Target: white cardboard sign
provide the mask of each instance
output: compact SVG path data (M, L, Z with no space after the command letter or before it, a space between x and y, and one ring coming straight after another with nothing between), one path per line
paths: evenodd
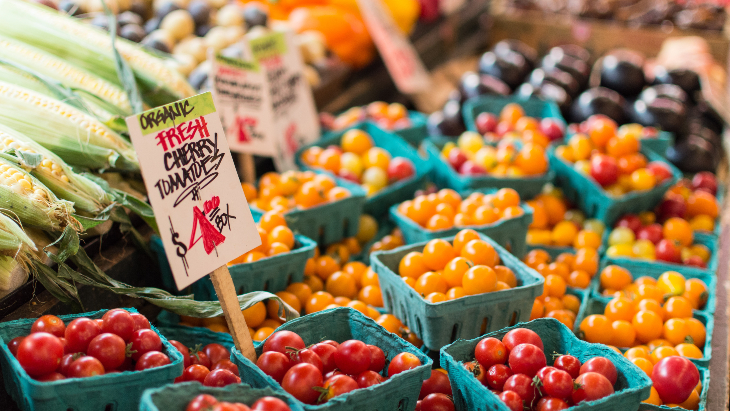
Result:
M266 75L257 63L230 58L214 53L211 57L211 72L213 97L226 134L231 151L271 157L276 154L277 148L276 134L273 125L271 98Z
M178 288L182 289L246 252L261 244L260 239L234 166L220 119L213 102L212 95L208 92L137 114L126 119L132 142L138 156L142 173L170 266Z

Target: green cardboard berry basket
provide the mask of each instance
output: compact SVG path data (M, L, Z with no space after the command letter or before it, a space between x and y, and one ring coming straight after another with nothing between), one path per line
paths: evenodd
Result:
M183 372L183 357L153 325L152 329L160 336L164 352L171 360L170 364L142 371L129 371L86 378L71 378L53 382L39 382L29 376L9 350L7 342L16 337L29 334L32 325L36 319L32 318L0 323L0 361L5 389L22 411L55 411L64 410L87 411L124 410L137 410L141 396L146 389L158 387L169 384ZM58 316L67 324L75 318L86 317L99 320L107 310L79 314ZM132 308L124 308L130 312L138 312Z
M712 335L714 327L714 315L698 311L694 311L692 316L704 324L706 329L706 337L704 346L702 347L703 357L698 359L689 358L695 365L699 366L708 367L711 358L712 350ZM590 296L585 303L581 305L581 309L576 318L574 330L578 334L580 324L587 316L595 314L603 314L606 306L611 298L604 297ZM630 347L617 347L623 352Z
M709 391L710 377L710 372L708 368L697 366L698 370L700 374L700 380L702 383L702 390L700 394L700 400L699 405L697 411L703 411L707 410L707 399ZM641 403L639 407L639 411L668 411L677 410L677 408L671 408L663 405L659 406L654 405L645 403ZM679 408L680 410L683 408Z
M526 116L532 117L537 119L548 118L553 118L561 121L564 126L566 123L557 105L551 101L546 101L534 98L522 99L518 97L512 96L485 95L467 100L464 104L462 110L463 117L467 130L477 132L475 121L478 115L484 112L495 114L498 117L503 108L509 104L515 103L520 105L523 109Z
M411 127L402 129L392 130L404 140L416 148L428 135L427 124L427 116L421 112L415 111L409 111L409 118L411 121Z
M184 411L191 400L202 394L208 394L223 402L239 402L251 406L260 398L268 396L275 397L285 401L292 411L302 411L301 407L292 400L280 394L269 388L252 388L244 384L237 384L224 387L206 387L196 382L187 382L154 389L145 390L138 410L143 411Z
M415 347L398 336L389 332L369 318L350 308L335 308L304 316L288 322L279 327L276 331L287 330L299 334L307 345L330 339L340 343L354 338L383 349L386 359L385 371L389 363L399 353L408 352L417 356L423 365L391 377L382 383L367 388L359 389L337 397L323 404L317 405L300 404L304 410L315 411L365 410L374 411L407 410L415 409L422 383L430 377L432 360ZM234 363L238 366L243 382L257 388L269 387L285 396L292 398L275 380L265 374L254 364L247 359L238 351L234 349L232 355ZM263 344L255 349L258 356L262 354Z
M343 130L329 133L323 136L319 141L301 148L296 152L296 160L299 167L306 170L315 170L303 164L301 157L302 153L308 148L313 146L326 147L330 145L339 145L341 137L349 129L360 129L370 135L376 147L382 148L389 152L392 157L403 157L411 161L415 168L415 176L392 184L367 199L363 211L376 217L386 214L390 205L412 198L415 191L422 187L431 168L431 164L419 156L418 152L395 133L384 130L369 122L365 122Z
M492 331L529 319L534 299L542 293L544 281L542 276L527 266L492 239L484 235L480 235L482 239L494 247L500 257L502 264L512 269L518 281L518 286L508 290L469 296L438 303L430 303L404 282L398 273L399 261L411 251L422 251L426 243L421 243L400 247L393 250L374 253L371 257L371 266L379 277L385 308L401 320L423 340L425 346L434 351L460 338L473 338L485 330ZM452 242L453 237L444 239Z
M510 411L507 407L496 395L483 385L461 364L474 359L474 350L479 341L486 337L502 338L506 333L515 328L526 328L534 331L542 338L545 353L569 353L577 358L583 363L593 357L602 356L610 360L617 368L618 378L614 387L615 393L599 400L581 403L570 408L575 411L635 411L639 409L639 403L650 395L651 380L644 372L614 350L602 344L591 344L580 340L565 326L553 318L543 318L499 330L474 339L457 341L441 349L441 365L448 373L454 395L456 411L479 410ZM551 355L546 355L550 366L554 361Z
M646 147L656 153L663 158L666 158L666 150L671 146L673 146L675 139L674 133L669 132L660 130L656 138L643 138L640 140L642 145Z

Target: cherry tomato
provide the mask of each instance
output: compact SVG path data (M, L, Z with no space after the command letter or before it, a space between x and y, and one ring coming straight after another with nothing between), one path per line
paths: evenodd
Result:
M320 343L332 345L335 348L339 347L339 343L333 340L325 340Z
M605 155L600 154L592 156L590 163L590 174L597 183L604 187L612 184L616 182L618 178L619 171L617 162L615 158Z
M225 402L220 402L212 406L211 411L240 411L238 404L231 403ZM246 411L250 411L250 409L246 406L244 406Z
M151 326L148 319L143 315L139 313L130 313L130 314L134 321L134 330L132 331L136 331L140 329L151 329Z
M595 372L604 375L609 381L613 385L615 384L618 376L616 368L614 364L604 357L594 357L584 363L580 368L580 374L583 374L587 372Z
M414 354L404 352L396 355L391 361L388 367L388 377L391 377L397 374L417 367L423 364L421 362Z
M357 383L360 388L365 388L382 383L384 380L382 376L376 372L371 370L367 370L360 374L355 379Z
M605 397L614 393L613 386L607 378L601 374L593 372L586 372L575 379L576 388L574 390L571 397L574 403L577 404L583 401L594 401Z
M98 359L90 356L83 356L72 362L68 369L67 378L82 378L103 375L105 372L103 365Z
M136 361L144 354L151 351L160 351L162 346L161 340L155 331L148 329L140 329L133 332L131 339L131 350L137 351L132 353L132 358Z
M8 348L13 356L17 357L18 346L19 346L22 341L25 337L24 336L20 336L12 339L8 342Z
M159 367L166 365L171 363L169 357L163 353L158 351L148 351L140 357L137 361L135 365L135 371L141 371L147 369Z
M319 369L320 373L324 373L323 368L323 363L321 359L315 352L310 349L305 348L301 350L295 351L290 351L289 354L292 367L293 366L302 363L307 363L311 364L315 366Z
M555 361L553 365L556 368L568 372L574 380L576 378L580 375L580 369L581 365L580 361L576 357L569 355L560 355Z
M286 373L282 380L281 385L283 389L300 401L306 404L315 404L319 396L319 392L313 387L322 387L323 383L322 375L318 368L308 363L303 363L291 367Z
M36 378L36 381L43 382L50 382L62 380L66 378L64 375L58 372L52 372L52 373L41 376Z
M366 344L358 340L349 340L340 344L335 353L334 358L338 369L347 374L352 375L357 375L369 369L372 355L370 350Z
M172 345L182 354L183 358L183 363L184 369L191 365L190 359L189 356L190 354L188 348L184 345L178 341L174 340L168 340L168 342Z
M252 411L291 411L290 407L282 400L278 398L274 397L266 396L261 398L254 403L251 408Z
M67 349L70 353L81 352L85 352L91 340L100 333L100 329L96 322L88 318L77 318L70 322L66 328L65 333L65 337L67 341Z
M540 399L535 407L536 411L558 411L567 409L569 407L567 403L561 399L549 397L545 397Z
M227 359L222 359L213 365L213 367L211 371L219 369L224 369L229 371L233 373L234 375L239 376L239 371L237 365Z
M124 340L118 335L110 333L101 333L92 339L87 350L87 354L96 358L101 362L105 370L114 370L121 366L124 362L126 358L126 345Z
M433 393L440 393L452 396L452 389L447 374L437 370L432 370L429 378L423 382L419 395L419 399L422 399L426 396Z
M288 351L287 346L298 350L306 347L304 342L298 334L290 331L283 330L274 333L268 337L263 347L263 352L274 351L279 352L286 355Z
M102 332L107 333L112 333L117 335L127 342L131 340L132 335L135 330L135 321L132 315L128 311L121 309L112 309L104 314L102 318Z
M345 375L336 375L327 379L324 383L325 390L320 398L319 402L325 402L335 397L339 396L360 388L357 382L349 376Z
M569 373L562 370L555 369L547 375L543 382L543 390L548 396L563 400L570 398L573 388L573 380Z
M502 338L502 342L510 352L515 347L520 344L527 343L537 346L540 350L544 350L543 344L541 338L533 331L528 329L522 328L518 328L510 331Z
M205 346L202 351L207 355L211 362L211 364L215 364L222 360L226 359L230 359L230 354L229 350L222 345L216 343L212 343Z
M545 380L548 374L554 370L558 370L554 367L550 366L546 366L542 368L536 373L536 377L540 379L541 382Z
M207 409L218 403L217 399L209 394L202 394L197 396L192 400L188 404L185 411L202 411Z
M455 409L454 404L451 398L445 394L439 393L433 393L425 397L421 402L421 411L454 411Z
M520 344L510 351L508 363L514 374L525 374L530 377L534 377L540 369L546 366L546 359L544 354L541 349L532 344Z
M312 346L310 350L317 354L321 360L323 367L323 373L328 373L336 368L334 357L334 353L338 350L333 345L325 343L319 343Z
M476 359L484 368L489 369L492 365L499 364L503 364L507 361L508 353L507 349L501 341L495 338L489 337L490 338L485 338L480 341L475 348L475 355Z
M515 391L526 404L531 404L536 397L540 394L539 390L535 385L532 379L524 374L515 374L508 378L503 387L504 391Z
M291 363L289 357L286 355L276 351L263 352L258 358L256 365L266 374L273 378L277 382L281 383L286 373L291 367Z
M699 373L696 366L686 358L677 356L671 356L661 360L654 365L651 377L653 385L664 403L679 404L687 400L699 381Z
M508 407L510 411L523 411L523 401L521 397L516 392L507 390L502 392L498 395L499 399Z
M21 341L18 347L16 357L23 369L32 377L38 377L52 372L57 369L64 354L63 346L59 338L51 334L44 332L39 332L28 335Z
M473 362L468 362L463 364L466 369L483 385L487 386L487 373L485 369L476 361L471 361Z
M225 369L217 369L209 372L205 378L203 382L203 386L214 387L223 387L232 384L237 384L241 382L240 378L234 374L230 371Z
M200 351L192 351L189 355L190 364L199 364L204 366L210 369L212 366L210 360L204 352Z
M667 239L663 239L655 246L655 255L657 260L665 261L676 264L681 264L681 251L679 247L672 241Z
M370 364L369 369L376 372L380 372L384 368L385 364L385 356L383 351L379 347L372 345L367 345L371 352L371 360Z
M66 354L63 356L59 365L57 371L64 375L68 375L68 369L71 364L77 359L85 355L82 353L75 353L71 354Z
M495 364L488 369L486 379L488 387L493 390L502 391L505 383L509 377L513 375L511 369L507 366L503 364Z
M52 315L43 315L34 322L31 328L31 333L44 332L49 333L57 337L64 337L66 327L63 321L59 317Z
M210 371L207 367L199 364L193 364L185 369L182 375L182 381L199 381L202 385L206 377Z

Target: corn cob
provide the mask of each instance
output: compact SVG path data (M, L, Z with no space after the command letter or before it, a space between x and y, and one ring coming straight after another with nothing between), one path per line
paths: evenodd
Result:
M0 16L0 34L19 40L53 54L79 67L96 74L118 86L122 86L117 74L112 52L110 35L106 32L42 6L38 6L21 0L3 0ZM124 39L118 38L115 44L118 51L131 67L139 83L143 99L151 106L157 106L194 95L195 91L182 75L164 64L164 60L148 53L139 46Z
M8 127L0 125L0 151L8 153L13 150L17 152L41 155L40 162L32 165L25 162L21 156L16 155L24 168L31 169L31 174L62 199L68 200L74 203L74 208L96 214L101 211L111 203L109 196L99 185L76 173L62 160L51 152L21 133Z
M58 199L53 192L46 187L39 181L20 167L4 158L0 158L0 210L9 215L16 217L22 224L32 226L51 231L58 231L70 225L75 229L81 229L80 223L72 217L75 208L71 202Z
M14 257L4 256L0 256L0 291L6 291L10 290L12 282L12 275L19 263ZM28 272L25 270L22 271L25 273L25 279L27 279Z
M129 142L92 116L60 101L12 84L0 82L0 123L19 131L56 154L69 164L92 168L106 168L113 167L122 169L135 170L139 168L136 153Z
M28 68L53 79L70 88L75 88L83 90L95 95L124 111L126 115L132 115L132 108L125 92L120 88L87 71L80 69L65 61L50 54L44 52L29 45L0 36L0 58L7 60Z

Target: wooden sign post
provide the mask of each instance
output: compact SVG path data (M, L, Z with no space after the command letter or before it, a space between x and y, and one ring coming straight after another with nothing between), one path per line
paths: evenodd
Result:
M237 349L252 362L256 360L253 344L239 304L236 291L226 263L260 245L261 240L239 181L219 116L210 93L204 93L126 118L131 139L136 151L150 202L153 207L168 261L178 288L182 289L209 274Z

